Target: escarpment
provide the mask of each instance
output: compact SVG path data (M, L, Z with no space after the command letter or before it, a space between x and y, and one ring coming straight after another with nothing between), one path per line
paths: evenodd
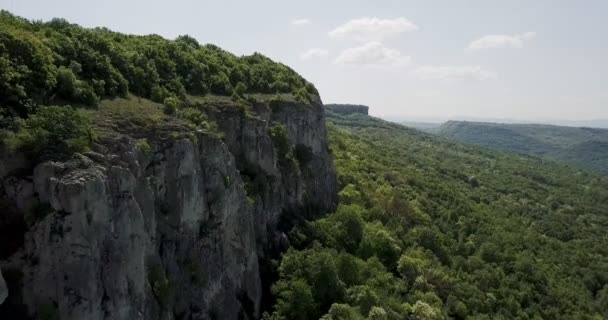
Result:
M259 319L263 287L260 278L260 261L286 247L289 242L283 231L301 219L334 209L337 201L336 178L328 145L323 108L320 102L275 101L258 101L247 107L238 102L206 103L195 106L217 124L219 132L193 129L174 117L161 117L152 125L124 116L97 119L96 124L104 134L87 152L79 153L62 160L49 160L35 163L3 149L1 156L0 208L4 212L0 222L0 266L8 287L8 297L0 307L0 318L56 316L63 319ZM159 107L146 100L132 97L132 101L153 109ZM0 281L0 300L6 291Z
M369 107L364 105L344 104L325 104L325 107L328 112L332 112L340 115L359 114L368 115L368 113Z

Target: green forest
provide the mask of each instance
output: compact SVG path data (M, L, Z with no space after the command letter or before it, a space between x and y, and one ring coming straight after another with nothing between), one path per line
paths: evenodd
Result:
M436 133L457 141L475 144L499 150L521 153L569 163L574 166L594 170L605 174L608 173L608 130L604 129L583 127L573 127L533 124L508 124L460 121L449 121L436 129Z
M272 305L265 307L264 320L314 320L557 319L581 319L598 320L608 318L608 177L527 155L510 154L467 145L361 114L342 115L326 112L330 146L339 179L339 205L336 211L286 230L289 247L273 264L276 280L272 285ZM171 41L155 35L144 36L126 35L103 28L86 29L57 18L48 22L28 21L2 10L0 17L0 143L40 153L42 148L54 148L70 154L86 149L105 128L126 117L139 125L132 128L152 127L162 120L176 128L204 129L220 140L223 134L201 109L191 106L214 99L242 107L258 96L271 97L286 96L304 103L317 102L319 95L314 86L291 69L260 54L238 57L213 45L202 45L187 35ZM287 134L277 126L270 129L276 148L289 148ZM146 139L139 139L135 147L144 155L152 151Z
M102 98L126 97L129 93L163 103L167 99L185 100L188 95L199 95L241 96L245 93L290 94L301 100L308 101L318 95L314 86L288 67L258 53L248 56L238 57L213 45L201 45L192 37L185 35L173 40L168 40L156 35L139 36L122 34L103 28L87 29L60 19L54 19L48 22L30 21L13 15L6 11L0 11L0 115L5 119L0 124L0 128L9 127L13 117L26 117L42 105L67 104L89 106L96 106Z
M273 287L277 302L268 319L510 319L605 319L608 314L608 178L526 156L510 155L455 143L438 137L362 115L338 116L334 114L328 117L331 147L339 176L341 204L335 213L294 228L289 235L292 247L282 258L278 268L280 277Z

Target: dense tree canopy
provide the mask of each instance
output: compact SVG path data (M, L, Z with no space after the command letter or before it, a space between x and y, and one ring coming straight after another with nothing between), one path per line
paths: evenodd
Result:
M608 178L529 157L508 155L453 143L424 133L362 115L340 116L330 116L330 140L341 187L340 198L341 204L335 213L297 227L288 234L292 247L283 257L279 269L279 279L273 287L278 301L268 319L593 319L608 318L608 236ZM298 300L306 304L305 312L296 308Z
M54 19L48 22L31 22L4 11L0 11L0 114L25 117L38 106L58 102L87 105L94 105L102 98L124 96L130 93L163 103L169 97L184 98L186 94L199 95L212 94L241 96L245 93L290 93L304 101L310 101L310 97L318 94L315 87L285 65L277 63L258 53L248 56L238 57L213 45L200 45L193 37L181 36L174 40L168 40L156 35L140 36L122 34L103 28L87 29L60 19Z

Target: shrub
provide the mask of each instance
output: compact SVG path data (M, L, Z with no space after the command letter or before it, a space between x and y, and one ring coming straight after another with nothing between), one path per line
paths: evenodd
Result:
M235 86L233 94L238 96L239 97L243 97L245 93L247 90L247 88L245 84L241 82L240 82Z
M169 98L165 98L163 102L164 106L164 113L168 115L172 115L176 113L178 109L180 102L176 97L167 97Z
M282 124L277 124L270 128L270 135L273 142L275 148L279 157L285 157L290 150L290 145L288 136L286 128Z
M89 119L71 107L51 106L39 108L38 112L30 116L25 122L25 126L18 131L16 135L13 136L11 145L16 148L23 149L37 153L50 149L54 149L62 153L70 153L83 151L89 146L93 139L93 135Z
M99 101L98 95L103 94L103 80L95 81L98 87L102 87L96 89L92 86L78 79L71 68L59 67L57 71L56 80L57 78L57 93L65 99L93 106L97 105Z
M179 110L177 116L182 119L186 120L192 124L197 127L201 127L208 120L207 116L200 111L194 108L184 108L183 110Z
M148 139L143 138L136 141L135 146L135 148L139 151L145 156L147 156L151 155L152 151L152 149L150 145L147 140Z
M171 93L165 88L158 85L154 85L156 86L152 87L151 94L151 100L155 102L164 102L164 100L170 97Z
M229 79L227 75L225 73L221 72L211 77L211 83L210 87L212 92L221 95L229 95L231 94L233 89Z
M303 87L294 92L294 96L297 101L305 103L310 104L312 101L311 97L307 90Z
M73 98L77 101L90 106L96 106L99 101L99 97L95 93L93 87L84 82L79 81Z
M57 84L57 92L63 97L69 99L73 97L76 90L78 80L76 76L71 69L62 66L58 68L56 76Z
M209 120L207 116L203 113L197 109L188 107L180 110L178 110L177 116L191 123L195 128L206 131L217 138L221 139L223 136L223 134L215 121Z

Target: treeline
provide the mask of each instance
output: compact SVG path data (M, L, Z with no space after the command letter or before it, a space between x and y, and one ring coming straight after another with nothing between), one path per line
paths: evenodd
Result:
M608 242L605 231L608 227L608 179L528 157L511 156L448 142L440 138L361 115L346 116L330 116L330 144L339 176L341 205L335 213L295 228L288 234L292 247L283 257L278 269L279 279L273 287L277 303L267 315L268 319L324 320L481 319L607 319L608 315Z
M289 93L302 100L309 101L310 97L318 94L314 86L285 65L277 63L258 53L248 56L238 57L213 45L201 45L191 36L181 36L174 40L168 40L156 35L140 36L122 34L103 28L87 29L60 19L54 19L48 22L30 21L13 15L6 11L0 11L0 116L9 117L19 116L25 118L40 105L61 104L96 105L100 99L132 94L161 102L168 98L184 99L187 94L198 95L242 95L246 93Z

